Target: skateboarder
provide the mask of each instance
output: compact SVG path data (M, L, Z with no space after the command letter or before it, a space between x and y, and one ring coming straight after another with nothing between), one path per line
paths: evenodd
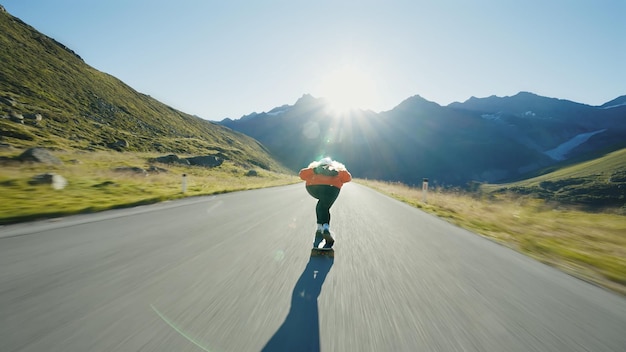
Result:
M312 197L318 200L316 207L317 226L316 235L316 243L321 242L322 236L326 242L324 248L331 248L334 243L334 239L331 234L329 226L330 222L330 209L337 198L343 184L351 181L352 177L343 164L332 160L329 156L320 160L310 163L308 167L301 170L299 174L300 178L306 182L306 190Z

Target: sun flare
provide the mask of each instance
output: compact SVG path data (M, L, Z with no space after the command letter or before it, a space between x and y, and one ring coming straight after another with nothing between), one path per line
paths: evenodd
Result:
M353 66L344 66L333 71L322 78L319 89L319 94L328 101L330 110L335 113L343 113L355 109L373 109L378 100L378 96L374 80L364 72Z

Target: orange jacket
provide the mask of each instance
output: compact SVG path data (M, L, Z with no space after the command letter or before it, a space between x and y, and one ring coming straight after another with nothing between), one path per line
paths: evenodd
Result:
M352 178L351 174L346 170L338 171L338 175L334 176L328 176L320 174L316 174L312 168L303 168L299 173L300 178L306 182L306 186L315 185L331 185L340 189L344 183L350 182Z

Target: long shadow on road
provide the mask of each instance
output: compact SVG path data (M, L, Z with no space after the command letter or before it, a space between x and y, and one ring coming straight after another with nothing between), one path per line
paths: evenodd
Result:
M333 264L334 259L327 257L311 257L308 263L293 289L290 310L283 323L261 351L266 352L291 351L320 351L319 319L318 308L318 299L323 283Z

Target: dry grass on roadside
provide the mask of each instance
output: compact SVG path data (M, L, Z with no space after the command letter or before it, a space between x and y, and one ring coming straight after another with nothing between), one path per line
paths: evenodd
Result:
M562 270L572 275L626 295L626 216L615 213L591 213L555 205L549 205L538 199L502 195L498 197L482 196L457 191L437 189L429 191L424 203L422 190L397 183L360 180L361 183L451 222Z

